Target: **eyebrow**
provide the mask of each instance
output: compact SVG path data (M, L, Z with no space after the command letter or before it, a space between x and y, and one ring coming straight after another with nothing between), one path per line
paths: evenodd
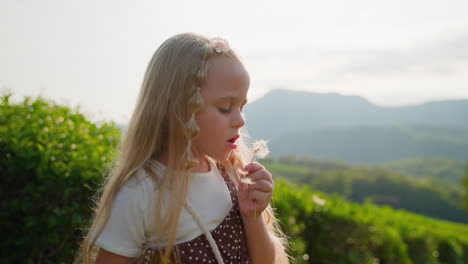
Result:
M225 96L227 97L222 97L217 100L222 101L229 100L236 101L240 101L242 100L238 97L230 96ZM245 104L249 101L246 99L241 103Z

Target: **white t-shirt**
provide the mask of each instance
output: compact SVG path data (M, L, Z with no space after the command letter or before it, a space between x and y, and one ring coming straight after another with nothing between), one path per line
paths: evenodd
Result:
M112 207L110 218L96 242L96 246L119 255L130 257L137 257L144 248L151 247L158 248L166 246L168 242L157 243L156 239L149 229L149 223L153 222L155 200L157 189L155 191L153 180L149 178L148 173L141 167L132 179L127 182L118 193ZM205 173L192 173L192 182L188 192L188 199L192 206L199 215L201 220L208 230L212 231L222 222L232 208L232 203L227 185L214 162L210 160L210 171ZM183 207L176 234L176 244L190 241L202 234L201 230L187 210ZM152 167L160 171L165 170L165 166L156 161L151 161Z

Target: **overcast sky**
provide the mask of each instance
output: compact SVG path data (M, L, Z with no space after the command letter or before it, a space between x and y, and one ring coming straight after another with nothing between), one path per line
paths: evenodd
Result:
M271 1L174 1L58 0L0 0L0 87L14 92L16 97L41 95L72 106L80 105L93 120L112 119L118 122L127 122L133 109L148 61L156 49L166 39L181 32L197 32L211 37L222 36L242 55L251 76L250 100L255 100L273 88L278 88L316 92L359 95L378 105L389 106L416 104L432 100L468 98L468 1L462 0L404 0L385 1L381 0Z

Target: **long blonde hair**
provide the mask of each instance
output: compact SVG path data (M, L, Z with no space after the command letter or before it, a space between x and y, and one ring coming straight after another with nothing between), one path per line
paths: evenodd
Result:
M109 219L113 202L120 189L141 168L146 170L160 190L164 190L168 190L181 195L175 199L167 199L161 191L156 195L155 232L168 231L168 243L164 251L163 263L167 261L171 255L178 259L178 252L173 250L179 217L187 195L190 183L189 171L198 165L197 151L191 144L193 138L197 136L199 129L195 121L195 115L203 105L200 89L207 76L208 60L214 56L228 56L240 61L239 56L231 49L216 53L208 38L191 33L177 35L167 40L157 49L148 66L134 112L120 146L118 155L109 174L104 180L103 188L98 192L100 196L90 228L82 244L75 263L92 263L96 253L95 242ZM220 163L238 183L242 176L240 171L248 161L250 151L241 135L238 148L233 151L229 159ZM263 214L269 230L276 242L276 263L288 263L288 257L285 251L286 241L271 207L269 205ZM167 169L162 176L150 169L149 161L160 157L165 151L168 155ZM166 204L168 209L163 216L160 209Z

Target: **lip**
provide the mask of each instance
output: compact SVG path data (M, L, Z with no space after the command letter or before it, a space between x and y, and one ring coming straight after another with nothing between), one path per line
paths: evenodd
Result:
M236 141L240 136L241 135L237 135L228 140L228 142L233 143L237 142Z
M229 146L229 148L233 149L237 148L236 140L241 136L239 135L237 135L232 138L228 140L227 141L227 142Z

